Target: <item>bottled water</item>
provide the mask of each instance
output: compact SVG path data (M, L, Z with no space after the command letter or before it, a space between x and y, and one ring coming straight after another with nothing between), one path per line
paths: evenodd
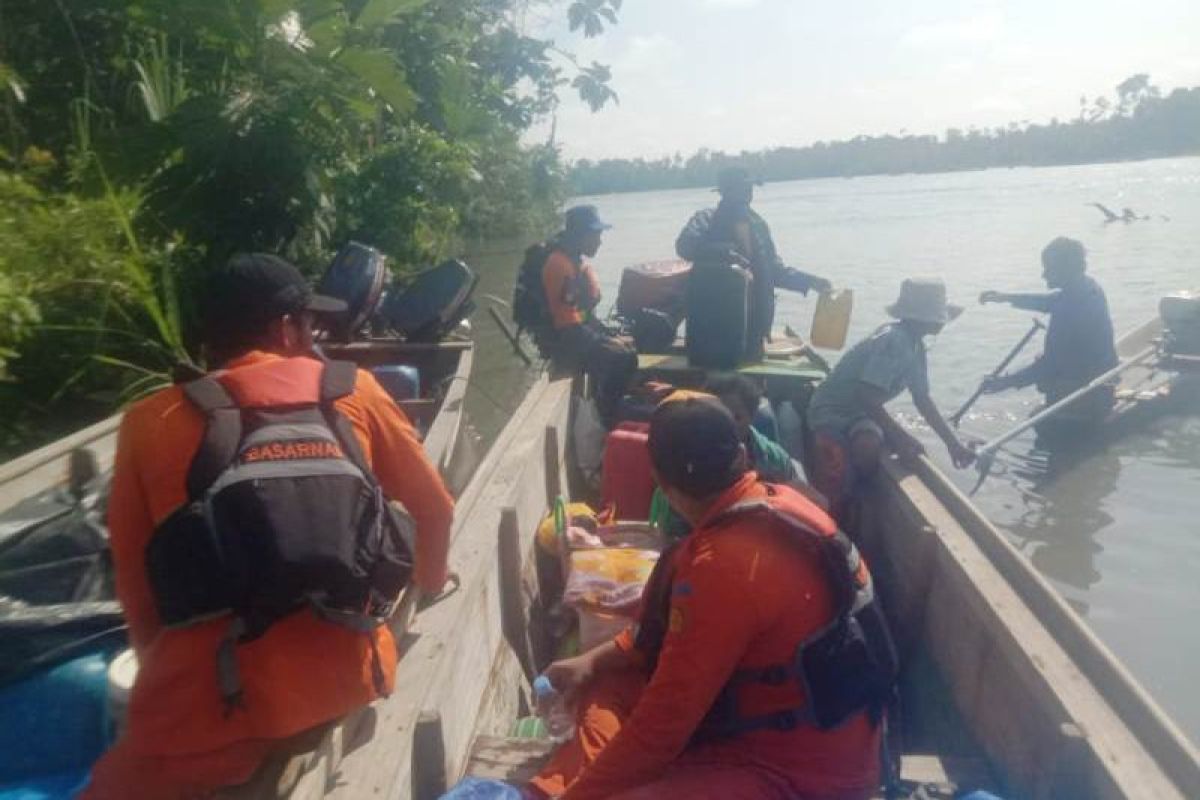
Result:
M567 706L562 695L557 692L548 678L542 674L534 680L532 687L538 716L542 719L551 738L560 742L565 741L573 736L575 726L573 713Z

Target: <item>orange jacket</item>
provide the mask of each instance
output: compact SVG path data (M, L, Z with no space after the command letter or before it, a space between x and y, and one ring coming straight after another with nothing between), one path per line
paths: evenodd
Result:
M179 629L164 629L158 620L144 565L145 549L158 523L186 500L185 476L203 435L204 416L185 400L179 387L170 387L129 408L120 427L108 517L117 589L141 665L131 696L126 740L117 745L143 755L172 756L210 752L239 741L283 738L339 716L374 699L370 642L361 634L321 621L308 612L298 612L277 622L261 637L236 648L246 707L225 718L214 669L215 653L228 624L224 618ZM387 496L404 504L417 522L416 583L429 591L439 591L444 583L453 502L404 413L368 372L359 371L354 393L338 401L337 407L349 420ZM231 363L222 377L243 399L269 403L273 396L295 396L296 392L281 385L280 356L255 351ZM374 634L390 690L397 656L395 643L385 627Z
M555 249L549 256L543 268L543 286L555 329L559 329L581 324L585 321L585 311L589 311L600 301L600 288L592 267L588 263L578 267L563 251Z
M687 749L687 761L753 767L778 775L800 796L831 796L860 792L878 784L878 731L863 711L832 732L805 725L789 731L763 730L689 746L692 735L735 670L759 668L790 661L797 645L831 621L836 607L816 552L807 552L758 519L748 518L711 530L702 522L674 553L669 625L657 665L643 694L617 736L563 797L573 800L608 797L654 780ZM740 694L742 712L751 716L804 705L803 691L792 682L779 686L746 686ZM726 491L710 511L710 519L735 503L765 497L766 489L752 472ZM776 488L788 501L824 515L804 497L785 487ZM624 632L616 642L639 660L632 631Z

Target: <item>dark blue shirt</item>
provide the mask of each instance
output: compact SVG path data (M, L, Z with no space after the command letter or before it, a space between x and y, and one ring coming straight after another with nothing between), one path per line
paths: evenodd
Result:
M1017 386L1036 384L1039 390L1051 397L1059 397L1082 386L1117 365L1113 328L1106 297L1101 287L1091 277L1084 275L1062 289L1044 294L1012 295L1009 300L1014 307L1050 314L1042 355L1031 364L1013 374Z

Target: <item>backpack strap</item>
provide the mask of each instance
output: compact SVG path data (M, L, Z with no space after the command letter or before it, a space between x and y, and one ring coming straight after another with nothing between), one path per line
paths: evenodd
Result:
M325 363L320 383L320 403L331 403L353 393L357 379L357 366L354 362L329 360Z
M187 476L186 483L189 499L198 500L232 462L236 455L242 432L241 411L230 393L217 379L211 376L206 376L183 385L182 390L189 401L208 417L204 437L199 448L193 458Z
M346 456L363 474L373 484L377 484L374 474L370 469L366 457L349 421L336 407L336 401L353 393L357 379L357 364L347 361L326 361L320 383L320 407L328 425L335 435Z

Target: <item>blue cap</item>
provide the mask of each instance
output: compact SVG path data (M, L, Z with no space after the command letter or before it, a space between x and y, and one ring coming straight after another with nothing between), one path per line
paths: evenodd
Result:
M564 215L564 229L569 234L575 234L587 232L593 233L609 230L612 226L601 220L595 205L580 205L568 209Z
M554 695L556 691L548 677L544 675L540 675L533 681L532 688L536 697L541 698Z

